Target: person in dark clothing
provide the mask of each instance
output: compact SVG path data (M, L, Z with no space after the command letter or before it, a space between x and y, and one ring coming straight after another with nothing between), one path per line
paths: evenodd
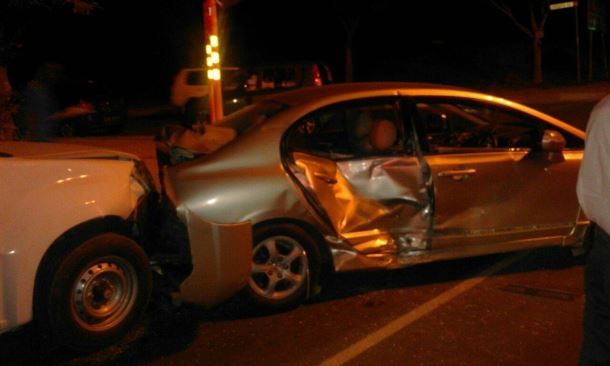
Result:
M61 112L57 101L54 94L54 87L59 77L59 73L61 69L60 65L45 63L39 67L34 79L29 82L23 93L22 118L23 137L28 140L39 141L49 141L56 136L57 126L57 122L61 117Z

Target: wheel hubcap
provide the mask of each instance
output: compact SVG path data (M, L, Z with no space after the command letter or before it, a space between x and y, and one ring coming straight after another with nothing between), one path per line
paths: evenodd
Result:
M252 274L249 281L250 287L254 292L263 297L272 300L281 300L286 298L298 291L304 284L306 280L308 264L307 254L303 247L295 239L285 236L273 236L257 244L253 249L252 262Z
M84 328L90 331L99 331L108 329L119 323L128 316L134 305L138 290L137 277L135 270L131 264L121 257L104 257L90 264L76 279L72 288L71 299L71 309L78 323Z

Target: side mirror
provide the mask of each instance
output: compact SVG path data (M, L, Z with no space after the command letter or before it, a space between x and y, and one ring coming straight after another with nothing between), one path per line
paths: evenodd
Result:
M558 131L554 130L549 130L545 130L541 141L541 145L542 151L548 153L548 159L551 161L563 161L564 159L562 152L566 145L566 141L562 134Z

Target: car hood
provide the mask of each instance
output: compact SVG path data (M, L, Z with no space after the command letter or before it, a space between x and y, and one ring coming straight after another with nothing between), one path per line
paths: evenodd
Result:
M108 159L131 160L139 160L138 156L124 152L88 146L53 143L23 142L17 141L8 141L6 142L0 142L0 156L42 159Z

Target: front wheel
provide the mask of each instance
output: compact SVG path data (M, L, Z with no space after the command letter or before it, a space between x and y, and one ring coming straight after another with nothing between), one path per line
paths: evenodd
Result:
M40 287L44 293L40 300L38 317L45 329L64 345L79 350L92 350L116 342L128 333L145 310L150 296L151 286L151 274L147 257L142 248L129 238L113 233L105 233L89 239L66 253L56 262L56 266L50 270L51 275L44 279Z
M267 308L278 309L286 308L298 305L305 297L309 288L316 284L320 271L320 258L319 249L314 239L304 230L298 226L291 224L276 224L267 226L256 227L253 234L252 271L247 288L247 293L256 305Z

